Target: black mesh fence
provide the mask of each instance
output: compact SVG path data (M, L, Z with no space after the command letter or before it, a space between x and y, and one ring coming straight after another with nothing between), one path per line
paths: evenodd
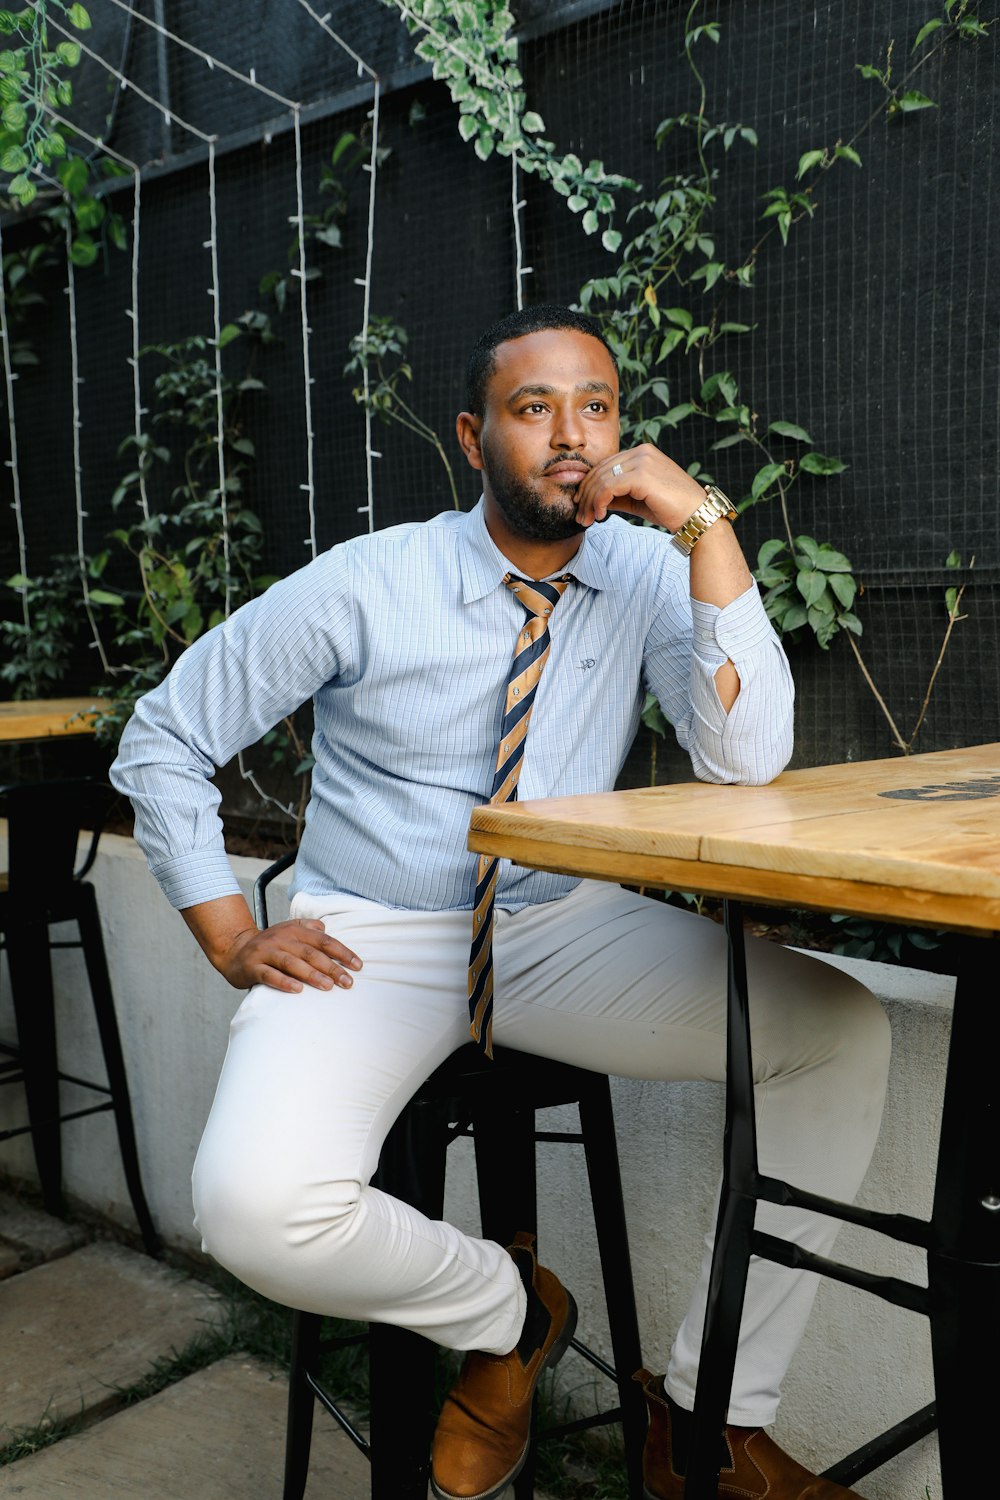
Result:
M946 587L967 585L915 747L924 750L997 740L997 307L989 256L998 182L992 147L997 111L996 33L963 41L940 32L913 55L913 38L935 9L924 0L825 1L706 0L696 19L720 24L719 42L704 37L690 54L705 84L706 118L752 127L759 144L715 142L711 231L718 259L735 266L760 241L753 287L672 292L699 316L711 309L754 330L663 362L672 403L685 402L707 373L728 369L762 431L775 420L795 424L846 467L831 477L804 476L789 493L790 527L844 551L863 590L856 607L866 669L905 739L916 725L947 628ZM483 163L461 138L447 87L430 79L394 9L372 0L313 8L287 0L258 5L179 3L136 7L191 44L302 106L302 186L307 215L330 206L320 182L345 131L361 144L337 169L346 195L338 245L311 242L308 290L316 542L321 549L368 527L365 418L344 369L363 318L368 229L372 88L367 73L317 23L319 13L381 79L370 312L405 328L411 375L405 398L442 447L396 424L374 425L374 525L428 517L454 502L467 509L479 493L452 437L466 351L480 329L516 304L511 164L495 155ZM138 288L140 343L158 346L212 333L210 210L205 134L216 135L216 212L221 321L266 312L274 340L241 336L223 351L226 375L262 382L241 395L236 421L255 449L243 475L245 500L263 521L266 571L282 574L308 560L310 525L301 323L294 269L296 158L288 109L128 16L128 7L95 0L89 44L160 106L85 57L74 104L83 127L143 166ZM699 107L699 82L682 45L691 0L626 0L622 3L517 6L528 101L559 148L639 180L648 198L667 175L697 172L694 132L676 128L656 147L658 123ZM132 182L125 178L112 198L131 236L125 252L105 244L95 265L76 269L85 549L99 552L116 520L110 498L131 460L118 446L134 430L130 323ZM35 277L43 298L24 325L40 364L21 370L14 391L24 542L30 576L77 545L66 265L57 261ZM807 632L789 648L798 687L797 765L892 754L889 722L843 636L822 651ZM586 279L615 273L617 260L539 177L521 176L524 300L575 302ZM760 459L746 442L712 452L721 428L695 415L660 437L674 458L705 465L728 494L746 495ZM802 152L854 141L862 167L842 159L817 183L812 216L792 225L786 246L762 214L769 188L793 189ZM913 81L934 107L879 113L886 92L855 65L887 66L891 85L933 50ZM749 556L784 527L777 500L747 509L739 525ZM9 467L2 470L0 577L20 567ZM5 253L35 242L45 231L37 214L5 216ZM80 648L64 690L89 691L98 679L94 653ZM625 772L633 784L651 774L645 730ZM658 744L658 775L686 775L678 755ZM163 355L139 360L146 407ZM287 284L283 311L260 282L272 272ZM616 222L629 235L623 191ZM17 599L6 590L4 613L16 617Z

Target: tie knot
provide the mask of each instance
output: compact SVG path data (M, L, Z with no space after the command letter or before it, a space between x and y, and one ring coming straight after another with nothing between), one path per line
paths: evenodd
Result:
M531 616L548 618L571 581L571 575L563 575L555 580L539 581L527 580L511 573L504 575L504 583L515 595Z

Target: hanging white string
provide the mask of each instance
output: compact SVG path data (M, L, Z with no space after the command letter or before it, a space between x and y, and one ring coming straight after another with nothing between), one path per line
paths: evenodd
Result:
M14 383L18 377L13 368L13 359L10 342L5 289L6 278L0 273L0 341L3 347L3 358L11 455L7 462L12 478L12 507L14 511L18 545L19 573L26 578L28 568L26 539L21 498L14 396ZM22 616L25 627L30 630L31 622L26 585L21 585L16 588L21 597ZM0 259L3 254L2 233L0 233Z
M218 256L216 171L215 166L215 140L209 142L208 164L210 237L205 246L210 250L211 273L211 285L208 290L212 305L216 418L216 446L219 505L223 543L224 589L224 615L228 619L231 612L232 583L230 533L225 456L225 423L221 334L220 286Z
M515 292L517 309L521 310L523 306L523 278L531 270L523 268L523 257L521 235L520 210L525 206L524 201L519 199L519 171L516 153L511 152L511 199L515 257ZM512 133L515 125L513 105L513 99L509 95L508 102Z
M130 307L123 310L132 325L132 356L129 361L132 371L133 430L136 442L136 455L141 456L142 418L146 415L139 393L139 165L131 160L69 120L44 103L42 109L48 117L128 169L132 174L132 286L130 290ZM87 579L87 554L84 549L84 518L87 513L82 506L82 487L79 466L76 475L76 554L79 560L79 574L84 592L84 604L100 663L110 676L117 670L109 663L93 611ZM70 280L70 357L73 367L73 397L78 385L78 355L76 351L76 292L72 261L67 248ZM139 464L139 505L145 520L150 516L150 505L145 487L145 471ZM79 425L79 412L75 409L72 421ZM70 242L69 219L67 215L67 246Z
M307 439L307 475L305 484L300 486L306 493L309 524L309 533L305 541L314 559L317 555L314 467L314 438L312 404L312 378L310 363L310 341L311 330L308 320L302 164L301 125L299 106L293 108L295 151L296 215L298 249L298 267L291 274L298 277L303 366L304 411Z
M79 351L75 273L75 265L72 257L73 223L68 194L66 204L65 232L67 256L67 282L66 291L68 302L71 365L74 489L76 513L77 557L85 610L102 667L110 675L111 666L104 649L91 601L88 579L88 564L84 543L84 524L87 514L84 508L82 467L80 446L82 425L79 391L82 380L79 371Z
M370 174L368 216L368 229L365 266L362 329L362 338L367 342L369 329L374 241L374 227L379 129L380 84L375 80L373 106L370 116L372 120L372 136L370 160L367 168ZM363 361L363 376L365 427L366 483L367 493L366 507L358 507L359 513L367 512L369 533L374 532L374 500L373 461L376 455L372 441L372 418L370 398L370 381L367 356Z
M354 279L363 289L363 308L361 336L363 352L368 341L371 310L371 284L374 247L374 231L379 139L380 79L376 72L329 25L330 13L320 16L307 0L297 1L324 32L355 60L359 75L366 72L374 84L373 106L368 116L372 123L372 137L369 162L365 165L370 177L369 189L367 239L364 276ZM366 503L357 507L358 514L367 514L369 532L374 531L374 459L382 455L373 447L373 425L370 401L370 380L367 356L363 353L362 370L365 441Z

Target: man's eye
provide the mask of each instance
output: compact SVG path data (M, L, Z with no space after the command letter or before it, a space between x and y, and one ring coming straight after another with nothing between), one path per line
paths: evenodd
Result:
M588 408L602 413L608 410L607 404L602 401L596 400L588 403Z
M539 402L531 402L524 409L529 412L542 412L546 409L543 403Z

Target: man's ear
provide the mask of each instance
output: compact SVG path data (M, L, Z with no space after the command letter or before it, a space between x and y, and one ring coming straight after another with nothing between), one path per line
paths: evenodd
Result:
M470 466L477 470L483 470L483 463L480 442L482 419L468 412L460 412L456 420L456 432L459 443Z

